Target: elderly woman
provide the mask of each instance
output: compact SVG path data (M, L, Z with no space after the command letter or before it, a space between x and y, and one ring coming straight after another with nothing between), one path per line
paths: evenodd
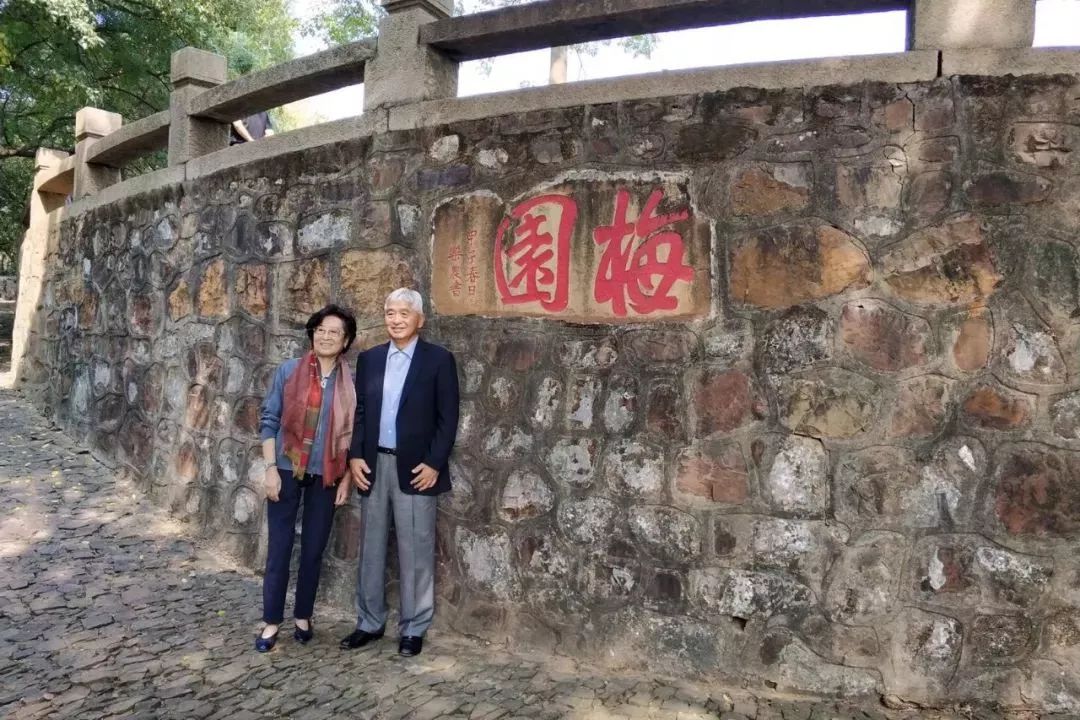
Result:
M284 612L297 513L303 504L300 559L294 604L295 640L305 644L313 638L312 614L319 581L322 557L331 529L334 510L348 500L350 481L340 482L347 472L347 456L351 439L356 403L355 387L342 356L355 339L357 328L354 315L339 306L329 305L312 315L305 325L311 349L303 358L288 360L278 368L262 409L261 426L269 539L263 594L263 629L255 642L257 652L267 652L275 646Z

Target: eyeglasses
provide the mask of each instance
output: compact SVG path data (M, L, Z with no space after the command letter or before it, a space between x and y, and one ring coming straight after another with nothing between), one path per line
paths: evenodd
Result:
M325 337L333 339L337 339L344 336L344 332L336 329L326 328L320 326L315 329L314 334L316 336Z

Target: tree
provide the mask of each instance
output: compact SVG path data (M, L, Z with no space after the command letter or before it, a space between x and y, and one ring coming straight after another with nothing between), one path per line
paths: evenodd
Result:
M75 111L86 105L121 113L128 122L167 108L170 89L170 55L188 44L227 55L234 74L290 59L292 55L292 30L295 24L287 12L286 0L0 0L0 254L12 256L22 237L22 223L32 176L32 159L39 146L73 150Z

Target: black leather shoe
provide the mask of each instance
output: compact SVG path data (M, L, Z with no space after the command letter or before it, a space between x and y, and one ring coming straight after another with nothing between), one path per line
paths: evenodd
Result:
M404 636L400 638L399 649L399 654L406 656L414 656L420 654L422 650L423 638L420 636Z
M261 633L257 637L255 641L255 648L257 652L264 653L269 652L276 644L280 630L267 638L262 637Z
M376 634L361 630L355 630L348 636L342 639L339 644L341 648L349 650L356 649L363 647L374 641L383 637L384 631L380 630Z
M295 640L303 644L305 644L313 639L314 635L313 628L313 624L311 620L307 618L308 629L304 630L297 626L295 627L293 636Z

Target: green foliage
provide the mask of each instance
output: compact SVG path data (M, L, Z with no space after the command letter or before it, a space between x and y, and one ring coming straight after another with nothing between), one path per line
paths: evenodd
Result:
M22 218L30 187L32 158L38 146L73 150L75 111L87 105L121 113L128 122L167 108L170 89L170 56L185 45L199 47L227 55L234 75L289 59L292 55L292 33L295 24L287 12L286 0L0 0L0 252L10 253L22 235Z
M375 0L320 0L318 8L304 24L301 29L304 35L320 38L330 45L338 45L377 35L378 23L384 12Z

